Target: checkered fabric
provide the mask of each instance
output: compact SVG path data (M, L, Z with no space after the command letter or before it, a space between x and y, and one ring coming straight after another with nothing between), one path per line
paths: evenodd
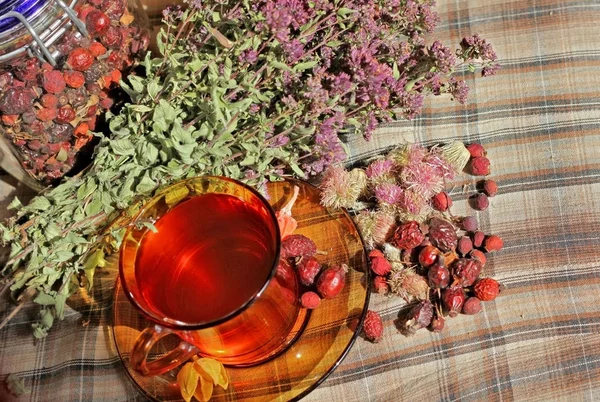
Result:
M484 144L492 163L492 176L500 186L488 209L477 214L483 230L504 237L505 249L491 255L483 274L500 280L507 288L497 300L485 303L483 313L449 319L442 334L423 330L409 338L398 333L394 324L401 301L373 294L370 307L383 315L386 335L379 345L359 339L333 374L304 399L308 401L363 402L386 401L556 401L600 401L600 169L600 0L439 0L437 8L442 21L434 35L448 45L457 45L463 36L478 33L493 44L503 66L497 76L475 79L466 75L471 90L468 104L463 106L444 98L429 99L420 118L383 125L369 144L357 138L350 140L350 163L363 162L402 140L432 144L456 139ZM56 323L46 339L34 343L29 325L35 318L35 310L21 310L0 334L0 381L11 372L24 379L29 392L18 401L135 401L143 399L126 375L109 335L115 271L98 271L94 293L71 300L64 321ZM471 213L465 202L476 181L473 177L461 177L452 191L454 215ZM3 196L14 192L11 182L6 180L0 184ZM3 299L0 309L1 316L8 314L9 306Z

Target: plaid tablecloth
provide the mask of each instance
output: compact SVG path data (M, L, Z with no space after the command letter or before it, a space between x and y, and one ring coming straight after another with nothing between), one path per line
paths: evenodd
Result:
M432 144L457 138L467 142L480 142L486 146L500 190L487 210L477 215L485 231L502 235L506 247L491 257L484 272L506 284L506 290L496 301L485 303L484 311L477 316L462 316L448 321L446 329L438 335L424 330L409 338L398 333L394 325L400 301L373 295L370 308L379 311L384 318L386 335L379 345L359 339L341 365L305 400L310 401L358 401L549 400L590 401L600 399L600 135L600 0L440 0L437 8L442 21L435 35L446 43L457 45L463 35L478 33L493 43L503 66L498 76L468 81L472 91L466 107L445 99L429 99L420 118L383 126L368 145L357 139L350 143L351 162L363 160L404 139ZM72 300L64 321L57 323L46 339L34 343L29 327L36 310L23 310L0 333L0 381L11 372L24 379L29 392L18 401L125 401L144 400L126 376L108 333L115 271L100 271L94 293ZM468 213L462 186L453 189L455 215ZM4 178L0 190L3 197L13 192L13 182ZM0 315L8 313L8 305L2 300ZM463 184L474 184L474 180L466 176Z

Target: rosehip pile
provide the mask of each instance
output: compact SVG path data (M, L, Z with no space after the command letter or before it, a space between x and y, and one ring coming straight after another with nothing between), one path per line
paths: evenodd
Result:
M374 249L369 255L372 270L375 275L373 285L378 294L395 293L412 302L408 307L399 326L400 331L406 334L412 334L419 329L426 327L434 333L443 330L446 316L455 317L460 313L470 315L476 314L482 310L482 302L494 301L503 287L493 278L482 277L488 254L503 249L503 241L499 236L486 234L479 229L477 218L473 216L453 217L445 212L452 206L452 201L446 192L440 192L431 199L431 205L437 212L431 215L426 222L407 221L397 224L382 250ZM472 157L467 169L474 175L488 175L490 163L485 150L480 144L472 144L467 147ZM480 191L475 197L475 210L487 209L488 199L497 193L497 183L488 179L479 184ZM426 292L414 288L415 278L421 279L417 283L425 283ZM367 334L367 339L375 338Z
M312 240L305 236L300 234L292 234L284 238L281 245L281 259L294 267L297 276L301 284L301 291L300 302L302 306L308 309L314 309L318 307L322 299L333 299L344 289L348 266L344 264L325 267L319 262L315 256L317 252L316 244Z
M90 131L97 129L97 117L113 105L109 89L118 86L122 71L131 66L135 58L143 55L149 43L149 37L147 31L131 24L133 18L126 8L126 0L89 0L89 2L81 2L74 8L77 15L85 24L90 36L83 39L73 27L49 51L59 51L56 68L34 57L23 57L0 68L0 135L11 141L20 157L23 167L32 177L46 184L61 177L71 170L82 147L89 143L93 136Z

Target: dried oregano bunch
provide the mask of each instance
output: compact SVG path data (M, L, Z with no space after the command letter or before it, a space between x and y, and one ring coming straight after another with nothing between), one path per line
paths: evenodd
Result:
M304 177L321 173L327 167L346 158L339 135L350 130L369 139L378 121L413 117L419 112L425 96L447 93L464 103L468 89L463 81L450 76L457 64L481 65L485 76L497 70L496 57L488 43L477 36L464 39L455 53L438 41L426 45L425 35L433 30L438 21L432 1L286 0L231 1L221 0L194 0L185 10L174 6L163 12L165 27L158 35L159 56L148 55L140 65L140 74L120 83L132 100L117 114L108 114L111 137L101 137L91 165L84 173L48 190L24 207L16 200L11 206L18 209L16 216L0 226L1 241L11 246L10 260L2 271L12 292L25 301L30 294L42 306L41 321L34 325L35 337L45 336L55 317L62 317L66 298L84 283L91 285L95 268L102 265L106 254L117 250L129 212L121 212L138 200L142 202L163 186L180 179L203 174L224 175L261 187L269 180L288 174Z

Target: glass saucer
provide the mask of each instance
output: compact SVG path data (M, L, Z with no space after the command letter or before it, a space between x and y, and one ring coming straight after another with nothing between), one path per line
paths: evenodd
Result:
M227 371L230 378L230 384L227 390L216 387L211 401L282 401L297 400L305 396L322 382L341 362L355 341L368 306L369 294L367 285L369 273L365 251L359 232L346 212L340 210L330 211L319 204L319 190L305 182L294 180L269 183L268 190L271 204L277 212L291 198L294 184L300 187L300 193L291 213L298 222L296 233L303 234L314 240L321 254L316 257L324 264L345 263L350 267L343 291L333 299L322 301L319 307L311 312L304 330L293 344L284 352L271 360L256 366L239 368L228 367ZM117 280L115 292L112 333L117 350L129 376L147 398L157 401L182 401L176 378L178 368L160 376L145 377L132 369L129 362L129 353L139 333L150 323L134 309L123 292L121 285ZM166 338L155 347L153 352L157 357L176 346L178 339L173 335Z

